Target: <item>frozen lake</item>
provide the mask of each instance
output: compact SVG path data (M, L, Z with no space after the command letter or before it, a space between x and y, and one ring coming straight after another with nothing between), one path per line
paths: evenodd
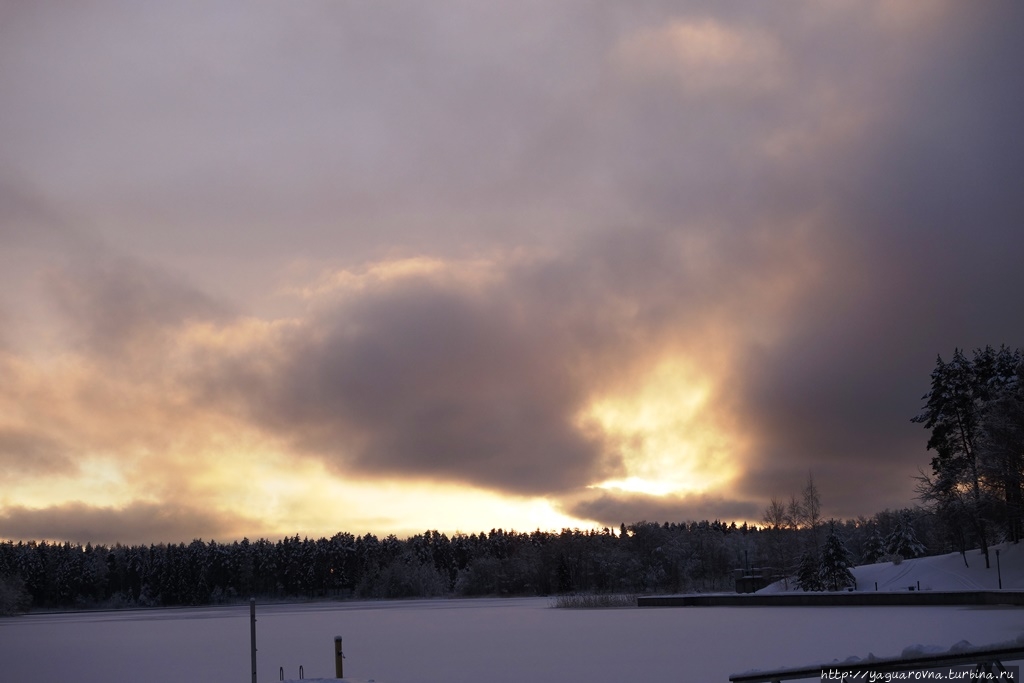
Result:
M912 643L947 647L963 639L977 645L1013 640L1024 631L1024 610L1011 608L918 607L910 608L666 608L587 610L553 609L545 598L326 603L307 605L261 605L257 606L258 674L260 683L277 682L282 665L288 678L297 678L300 663L306 678L333 676L334 635L343 635L347 677L389 683L513 683L553 681L726 682L730 673L866 656L870 652L880 656L896 655ZM116 683L144 680L150 683L250 683L249 606L231 607L96 613L42 614L0 619L0 677L3 681L62 683Z

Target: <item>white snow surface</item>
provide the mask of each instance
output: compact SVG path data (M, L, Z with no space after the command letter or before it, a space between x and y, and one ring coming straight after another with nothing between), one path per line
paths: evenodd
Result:
M1000 574L1003 590L1024 590L1024 543L1014 544L1002 543L990 547L990 567L986 569L984 556L977 549L966 552L966 558L959 553L904 560L898 564L887 562L856 567L851 570L857 582L856 591L874 591L876 582L878 591L907 591L912 585L915 590L949 591L998 590ZM787 584L777 582L757 592L768 593L798 590L791 580ZM997 564L996 550L1000 550Z
M1024 609L1003 607L708 607L581 610L553 608L547 598L312 603L293 605L257 605L258 682L278 681L280 668L294 681L302 664L306 681L331 680L335 634L344 637L346 681L386 683L542 683L635 681L724 683L731 673L885 657L966 647L1015 642L1024 630ZM250 680L249 606L245 604L231 607L28 615L0 620L0 680L23 683L225 683ZM932 590L944 589L947 571L977 586L982 558L969 554L969 571L957 554L948 563L940 557L887 565L870 566L881 586L907 584L908 568ZM1004 585L1021 585L1023 547L1000 547Z

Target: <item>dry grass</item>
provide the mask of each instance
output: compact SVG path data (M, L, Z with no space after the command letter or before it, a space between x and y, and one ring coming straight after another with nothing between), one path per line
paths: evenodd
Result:
M637 596L633 594L586 594L574 593L558 595L552 600L552 606L558 608L591 609L637 607Z

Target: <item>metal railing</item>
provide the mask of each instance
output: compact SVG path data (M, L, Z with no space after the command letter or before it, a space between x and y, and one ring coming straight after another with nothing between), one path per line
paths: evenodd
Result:
M752 671L730 675L729 681L733 683L779 683L783 681L811 679L840 681L847 680L870 680L866 675L872 672L882 674L891 672L924 671L975 665L975 671L996 675L1009 672L1002 662L1024 660L1024 646L1006 647L978 648L962 652L950 652L907 657L880 658L869 661L836 663L765 671ZM1001 680L1018 680L1015 678L1005 678Z

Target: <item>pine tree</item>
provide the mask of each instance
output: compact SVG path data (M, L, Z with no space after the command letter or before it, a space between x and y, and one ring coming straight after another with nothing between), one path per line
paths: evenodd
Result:
M846 588L855 586L856 582L850 570L851 563L848 551L836 531L834 522L830 522L829 533L822 554L820 565L820 574L821 580L826 590L838 591Z

